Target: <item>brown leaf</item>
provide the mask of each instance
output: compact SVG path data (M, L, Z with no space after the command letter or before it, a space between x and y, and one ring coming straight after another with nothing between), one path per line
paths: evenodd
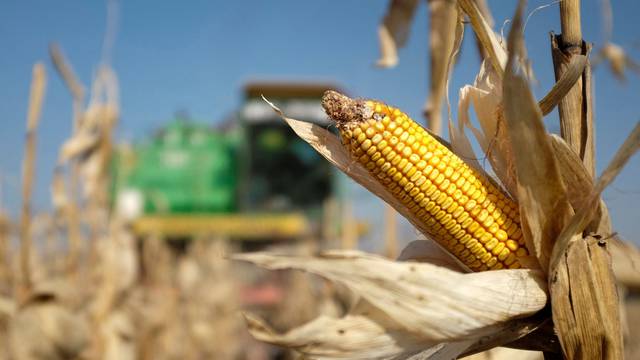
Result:
M461 38L462 31L456 31L459 21L458 11L455 2L446 0L433 0L429 2L430 33L429 42L430 48L429 52L430 60L430 90L428 98L423 111L428 123L428 128L438 135L442 135L442 105L445 97L447 81L450 73L450 68L455 61L454 48L457 41L456 36L459 32Z
M248 261L271 270L290 269L299 269L321 276L345 286L397 323L408 332L426 340L437 342L446 342L474 338L499 331L506 321L531 315L544 307L546 303L545 285L541 272L533 270L513 270L493 271L464 274L426 263L396 262L357 251L330 251L315 257L274 255L266 253L238 254L232 257L237 260Z
M381 67L393 67L397 65L398 61L397 50L405 45L408 38L412 20L419 2L418 0L392 0L385 16L379 30L379 37L381 54L381 58L377 61L377 65Z
M567 199L566 191L560 176L558 165L542 121L542 115L525 79L516 73L515 64L516 50L521 47L522 39L521 27L523 6L521 1L509 37L509 61L507 65L503 86L504 111L509 137L513 152L518 184L517 189L523 234L528 248L534 253L544 271L548 271L553 247L556 238L562 230L572 214L572 210Z
M621 359L623 351L622 340L622 330L620 324L617 293L612 275L609 255L606 249L606 242L590 237L583 241L580 235L575 235L550 282L552 297L553 318L566 358L601 359Z

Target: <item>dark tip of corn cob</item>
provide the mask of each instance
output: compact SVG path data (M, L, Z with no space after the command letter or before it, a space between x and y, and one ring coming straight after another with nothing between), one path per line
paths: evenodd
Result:
M329 117L335 121L338 127L344 127L349 124L362 122L370 118L373 114L373 109L366 105L365 101L356 99L352 99L335 91L329 90L324 93L322 100L322 106Z

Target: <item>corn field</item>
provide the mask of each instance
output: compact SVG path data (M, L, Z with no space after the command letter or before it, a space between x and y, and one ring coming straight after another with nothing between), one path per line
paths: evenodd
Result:
M640 253L632 240L618 237L602 194L640 147L640 123L614 146L618 150L601 173L596 173L595 123L609 120L595 118L592 67L606 64L617 79L632 78L638 66L624 48L610 41L610 28L604 44L594 45L582 35L581 0L563 0L544 5L560 11L561 34L551 34L547 50L527 48L524 34L529 14L526 1L519 1L505 34L495 23L486 0L426 0L430 22L428 95L421 112L425 119L412 119L408 110L364 94L345 95L338 89L327 89L319 103L331 125L323 126L296 118L265 95L262 101L297 136L339 171L385 203L385 248L378 254L359 250L356 222L345 204L340 245L306 237L289 247L274 246L251 252L223 235L203 233L187 241L167 241L159 234L138 235L131 220L114 209L110 193L113 186L112 166L118 145L117 126L122 125L121 90L115 65L99 63L90 84L84 84L59 44L52 43L48 60L33 64L22 162L20 209L15 219L0 211L0 359L371 359L632 359L640 357L639 326ZM39 130L52 78L62 79L72 103L72 130L58 151L50 188L51 211L37 212L32 209L39 141L48 135ZM414 16L423 2L416 0L391 0L377 32L380 54L376 67L398 67ZM480 60L475 78L459 89L451 88L453 70L460 57L477 55L460 52L465 36L474 40ZM545 50L553 64L555 83L540 100L534 96L535 75L527 52ZM287 289L267 308L252 304L247 283L269 290L273 281ZM399 213L416 231L400 250L394 218ZM543 119L557 112L559 119L559 134L548 132ZM458 93L456 119L452 114L452 93ZM328 203L325 213L337 213ZM602 0L604 10L612 5Z

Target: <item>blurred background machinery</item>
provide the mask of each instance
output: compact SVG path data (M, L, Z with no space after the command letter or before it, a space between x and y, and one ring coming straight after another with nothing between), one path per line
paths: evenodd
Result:
M265 96L292 117L329 127L328 119L320 107L320 99L324 91L335 86L321 83L305 83L251 82L244 87L244 100L238 111L218 129L195 123L184 116L178 116L150 138L132 146L123 145L119 148L114 166L113 196L116 211L132 222L134 231L140 236L153 234L171 238L187 238L203 234L227 237L243 240L263 240L269 242L280 239L292 240L310 237L318 238L326 227L326 205L341 197L341 174L294 133L261 97ZM337 219L331 219L332 226L338 226Z

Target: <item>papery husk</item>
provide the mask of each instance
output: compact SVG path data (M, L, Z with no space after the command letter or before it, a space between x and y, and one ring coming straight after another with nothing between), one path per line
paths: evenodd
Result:
M392 0L378 31L381 55L380 59L377 62L377 66L386 68L395 67L398 62L398 49L404 46L408 38L410 28L416 9L419 4L419 0Z
M459 95L458 112L459 116L458 125L461 133L465 127L471 130L486 157L489 161L494 172L501 182L505 189L512 197L517 199L516 180L514 164L509 141L506 131L502 106L502 85L495 72L487 63L483 62L482 66L473 86L467 85L460 89ZM469 114L469 108L472 104L480 124L480 128L473 127Z
M491 27L490 23L485 19L477 4L472 0L458 0L458 3L468 17L471 23L471 25L479 41L486 52L488 60L499 78L502 79L504 70L507 60L507 55L499 41L497 36Z
M617 359L622 358L623 348L622 331L617 297L607 240L599 235L587 237L582 241L582 232L590 224L599 203L600 194L614 179L632 155L640 149L640 123L638 123L607 168L600 177L582 205L560 234L553 250L550 276L550 285L554 322L557 326L565 355L569 358L577 357Z
M345 286L395 322L409 334L434 343L445 342L475 338L496 332L509 320L530 315L543 308L546 302L545 284L541 273L534 270L510 270L464 274L426 263L396 262L357 251L331 251L316 257L302 257L271 255L266 253L244 254L235 255L233 259L247 261L272 270L298 269L313 273Z
M521 56L516 51L522 47L523 40L521 30L523 3L520 2L509 37L509 61L507 65L503 85L504 112L507 131L510 141L517 178L517 190L523 235L528 249L534 253L544 272L548 271L553 246L556 238L574 212L567 199L565 186L560 177L560 171L542 120L542 114L530 90L526 79L516 73L517 56Z
M407 334L402 328L392 321L377 319L376 316L384 318L378 311L365 316L357 313L347 315L341 318L335 318L322 315L309 323L293 329L283 334L278 333L256 316L249 314L244 314L250 334L257 340L294 349L307 356L317 359L390 359L406 357L419 352L426 347L436 346L432 343L426 342Z

